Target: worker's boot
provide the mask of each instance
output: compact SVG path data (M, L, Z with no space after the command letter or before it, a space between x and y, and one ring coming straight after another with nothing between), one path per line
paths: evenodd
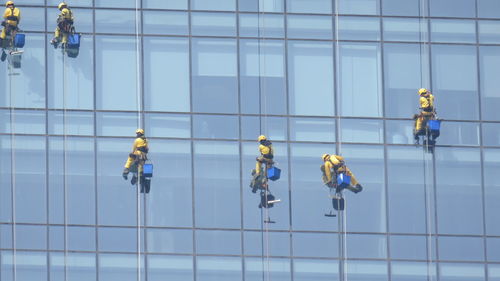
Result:
M129 179L128 178L129 170L128 168L124 168L122 175L125 180Z
M57 49L59 42L60 41L56 38L53 38L50 43L52 46L53 44L54 49Z
M359 184L357 184L357 185L352 188L354 189L350 189L355 193L358 193L362 191L363 189L363 187Z
M134 185L136 184L138 179L136 175L134 174L131 180L131 184Z
M3 61L1 62L5 61L5 60L7 56L7 55L3 49L2 52L2 53L0 57L0 61Z

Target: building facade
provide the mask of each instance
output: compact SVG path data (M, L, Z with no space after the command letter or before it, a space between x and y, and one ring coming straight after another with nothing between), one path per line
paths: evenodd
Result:
M58 12L56 0L17 0L22 16L20 28L27 34L21 69L10 69L5 62L0 65L0 152L0 280L134 281L283 280L500 281L500 180L495 177L500 168L500 4L499 0L161 0L71 0L76 30L83 34L80 55L74 60L49 46ZM357 195L346 191L346 211L333 218L324 216L332 207L327 188L322 184L320 168L323 153L340 153L365 189ZM256 138L263 133L273 141L277 166L282 169L281 180L270 183L270 190L282 201L269 210L257 208L260 200L248 187L258 151ZM417 88L428 88L435 94L438 116L444 120L434 155L412 144L413 114L418 112ZM150 158L155 167L150 194L142 194L120 175L138 127L144 128L150 143ZM269 216L275 223L263 223Z

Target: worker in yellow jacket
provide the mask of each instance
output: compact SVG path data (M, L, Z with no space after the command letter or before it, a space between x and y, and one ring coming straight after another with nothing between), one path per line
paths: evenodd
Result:
M425 135L425 128L428 121L435 118L434 96L425 88L421 88L418 92L420 97L419 98L420 110L421 110L420 114L415 116L414 138L418 143L418 137L421 135Z
M322 158L325 163L321 166L321 170L323 173L323 181L327 186L331 188L335 187L335 183L337 175L341 173L345 173L347 175L351 177L350 186L346 188L355 193L361 192L363 188L362 187L357 180L354 175L345 164L344 159L342 156L337 155L323 154Z
M129 155L122 175L125 180L127 180L130 171L132 166L137 166L137 172L140 176L142 173L143 166L147 158L147 154L149 149L148 146L148 142L145 136L145 133L143 129L136 129L136 138L133 145L132 151ZM136 184L137 179L134 174L134 176L132 179L132 184Z
M68 7L68 6L65 2L61 2L58 6L60 13L57 20L57 26L55 30L54 38L51 41L51 43L56 49L59 43L66 44L68 39L68 35L71 31L74 22L74 18L72 12Z
M256 169L255 169L257 177L260 173L262 168L262 163L266 164L268 168L272 167L273 162L274 152L271 141L268 140L265 135L260 135L258 138L260 156L256 158Z
M2 24L3 28L0 34L0 38L2 42L1 46L4 48L9 45L4 41L9 34L12 39L15 37L21 17L20 16L20 12L19 8L16 8L13 1L7 1L5 5L6 7L5 11L4 11Z

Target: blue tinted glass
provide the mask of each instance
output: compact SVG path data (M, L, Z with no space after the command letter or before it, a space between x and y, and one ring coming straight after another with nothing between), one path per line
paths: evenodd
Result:
M493 264L489 264L487 268L488 268L488 280L491 281L499 281L500 279L500 265Z
M241 254L241 231L224 231L204 230L200 230L196 232L196 249L197 253L202 254L214 254L233 255L237 255Z
M379 143L383 142L383 123L381 120L357 119L342 119L339 125L341 129L341 142L352 142L375 143Z
M500 86L500 79L498 79L498 74L500 71L500 47L496 46L481 46L479 49L479 61L481 77L480 82L481 98L482 114L482 118L488 120L500 120L500 113L498 109L500 106L500 94L498 90Z
M438 222L438 229L440 233L467 234L483 234L483 228L481 184L480 180L476 175L480 174L479 150L475 149L455 148L449 148L441 147L435 151L436 165L436 173L437 205L440 206L446 205L446 208L437 208ZM476 206L475 208L463 208L471 205ZM467 220L467 224L462 223Z
M350 17L340 16L338 23L339 40L380 40L380 18L358 17Z
M324 257L333 258L339 257L339 252L338 235L333 234L329 233L293 233L292 237L293 241L293 255L297 257Z
M124 228L104 227L100 227L98 230L99 251L104 251L127 252L137 252L137 229L133 228Z
M413 136L414 124L414 120L386 120L386 142L393 144L413 144L414 142Z
M64 250L65 246L65 242L64 227L62 226L50 226L49 229L49 247L47 247L51 250Z
M267 266L265 270L263 270L262 263L262 259L252 258L246 258L245 261L245 280L253 281L257 281L262 280L262 275L263 273L267 274L268 278L273 280L280 281L286 281L291 280L291 266L290 259L284 258L276 258L266 259L265 264L266 262Z
M439 144L448 145L471 145L475 146L479 145L479 124L470 122L443 122L441 125L441 136L438 141Z
M334 100L333 95L334 91L333 78L333 47L332 43L326 42L296 42L289 42L288 48L289 102L289 110L292 115L316 115L330 116L334 114Z
M266 257L268 252L270 256L290 256L290 236L288 233L280 232L275 232L249 231L245 231L244 234L244 255L251 255L262 256L263 250Z
M47 249L47 226L17 225L15 232L16 242L15 246L19 249L30 249L43 250Z
M430 7L430 16L439 17L475 17L475 1L467 0L448 0L434 1L430 0L428 4ZM451 6L454 9L450 9Z
M286 90L285 71L285 46L283 41L271 40L240 40L240 81L241 109L242 113L277 114L286 114L286 98L285 94Z
M283 15L271 14L239 14L239 36L246 37L265 37L263 38L272 37L284 37L284 19Z
M174 280L183 281L192 281L194 277L193 276L193 257L189 256L170 256L152 255L147 256L147 273L149 281L164 281L166 276Z
M93 32L93 24L94 26L93 17L93 10L89 9L85 9L73 8L71 7L78 6L92 6L92 0L84 0L78 1L71 1L69 6L74 18L76 19L74 23L75 30L79 32ZM57 18L60 12L57 8L58 4L62 1L56 0L57 1L51 0L54 4L53 8L47 10L48 26L48 30L52 32L56 29L57 23ZM83 42L88 40L92 41L92 38L89 36L84 36L82 40ZM23 23L25 18L24 9L23 10ZM82 2L90 2L90 4L84 3ZM82 47L79 51L83 51ZM83 63L79 60L79 64ZM80 58L81 52L78 57Z
M496 21L488 21L482 20L484 21L478 21L479 41L479 43L488 43L499 44L500 42L500 22Z
M238 0L239 6L239 11L264 12L283 12L284 8L284 1L282 0Z
M136 41L135 37L120 37L98 36L96 39L96 49L99 50L96 55L97 66L96 69L96 93L97 99L96 104L98 109L119 110L137 110L138 105L137 102L137 80ZM116 62L120 62L120 71L116 71Z
M483 238L471 237L439 237L439 258L443 260L458 261L484 261L484 242Z
M240 257L197 257L196 261L197 263L196 280L203 281L227 281L242 280L242 261Z
M492 146L500 146L500 124L498 123L483 123L482 126L482 135L483 145Z
M79 253L67 253L66 256L62 253L50 253L50 272L51 276L50 280L64 280L65 276L65 267L66 269L66 275L68 280L83 281L89 281L96 280L96 259L95 254Z
M71 7L77 6L81 6L85 7L92 6L92 0L72 0L71 3ZM61 1L59 0L48 0L47 3L49 5L54 5L54 10Z
M347 275L346 280L359 281L365 280L378 281L384 281L388 280L388 273L387 266L388 266L386 262L374 261L357 261L353 260L347 262Z
M125 10L95 10L95 21L101 23L97 31L100 33L117 33L136 34L136 17L137 15L135 11Z
M94 134L94 112L80 112L68 111L64 112L58 111L48 111L48 126L49 124L48 132L49 134L66 135L84 135L88 136Z
M3 248L13 248L13 244L12 237L13 234L12 229L12 225L0 225L0 247Z
M3 122L5 122L5 125L0 127L0 132L5 133L12 133L12 129L15 134L45 134L45 112L41 111L15 110L0 110Z
M169 1L159 0L143 0L143 6L144 8L163 9L187 9L188 7L188 0L173 0Z
M499 18L500 16L498 12L500 9L500 2L496 0L477 0L478 17L495 18Z
M417 281L436 280L436 269L434 264L430 264L422 262L391 262L391 280L396 281ZM431 268L428 267L431 266Z
M71 226L67 228L67 240L68 238L67 244L68 250L81 251L96 251L96 242L95 227L75 227Z
M444 281L485 281L485 270L483 264L477 264L455 263L441 263L439 266L439 280Z
M270 140L285 140L287 137L287 119L282 117L268 117L246 116L241 116L242 130L242 138L249 140L256 140L257 136L261 134L261 130Z
M333 34L332 29L332 16L321 16L299 15L287 15L287 32L288 37L292 38L317 39L332 39Z
M369 43L341 43L340 48L339 79L341 96L340 99L340 114L344 116L364 116L377 117L382 115L381 68L380 48L379 44Z
M431 22L431 36L432 42L443 42L466 43L476 43L476 28L475 21L469 20L454 20L436 19L432 19Z
M500 211L500 207L498 203L500 199L500 183L498 180L498 172L500 168L500 150L496 149L485 149L483 153L484 161L484 186L485 194L486 226L486 233L492 235L500 235L500 224L498 224L498 215Z
M413 42L426 41L427 28L427 24L419 19L411 18L383 18L383 35L385 41L408 41Z
M137 260L137 256L132 254L99 254L98 261L98 268L99 280L103 279L109 281L136 281L138 275ZM142 257L141 262L141 269L142 269L144 261Z
M414 0L382 0L382 12L384 15L407 16L416 16L421 15L420 11L422 11L421 2L425 2L427 6L426 1Z
M14 259L16 263L15 270L16 271L15 275L16 277L10 280L20 280L39 281L47 280L47 253L31 252L23 252L17 251Z
M43 8L32 8L24 7L21 9L22 19L22 30L25 31L44 31L45 21L45 9Z
M12 165L0 165L0 191L2 195L0 198L0 221L5 222L12 222L12 180L14 179L12 176L13 170ZM12 163L13 158L10 156L16 156L12 154L12 145L16 138L11 138L11 136L6 135L4 136L0 136L0 152L2 155L4 163Z
M145 73L144 78L145 89L144 106L147 110L163 111L184 112L190 111L190 78L189 61L189 41L184 38L146 38L144 41L144 69Z
M361 14L374 15L379 14L380 5L379 0L339 0L338 7L340 14Z
M469 46L432 45L432 68L433 88L434 92L437 111L441 117L449 119L478 119L477 74L477 64L476 47Z
M157 34L180 35L186 35L189 33L188 20L188 16L187 12L158 11L143 11L144 17L144 21L143 32L146 34Z
M176 229L147 229L147 242L148 252L159 253L193 253L193 241L192 230Z
M193 112L202 112L236 113L238 109L237 88L237 56L236 41L232 39L212 39L192 38L192 78Z
M368 235L348 234L347 237L347 256L350 258L386 258L387 254L387 241L386 236L378 235Z
M294 276L294 281L308 281L312 280L321 281L328 281L337 280L339 266L338 265L338 261L334 260L324 260L316 259L312 260L304 259L295 259L293 268Z
M192 9L201 10L225 10L234 11L236 8L236 0L219 0L215 2L210 0L191 0L191 7Z
M191 31L193 35L202 35L225 36L234 36L236 33L236 15L233 13L213 13L191 12Z
M390 237L390 257L393 259L399 259L424 260L428 259L427 242L428 237L420 236L398 236L394 235Z
M335 140L335 120L331 119L323 118L290 118L290 140L295 141L311 141L334 142Z
M190 115L170 114L163 114L161 113L155 114L145 114L145 129L150 137L166 137L189 138L191 134L191 126Z
M487 238L487 260L491 262L499 262L500 260L500 239L498 238Z
M128 136L133 137L138 126L138 115L134 113L110 112L98 112L96 115L97 120L96 122L97 130L97 135L102 136Z
M238 122L239 120L237 116L199 115L193 115L193 137L198 138L221 139L238 139L239 135L239 126Z
M115 3L115 1L111 0L95 0L95 6L98 7L109 7L118 8L116 7L125 8L134 8L136 7L138 2L135 0L128 0L120 1L120 3Z
M287 6L287 11L294 13L332 13L332 1L326 0L286 0Z

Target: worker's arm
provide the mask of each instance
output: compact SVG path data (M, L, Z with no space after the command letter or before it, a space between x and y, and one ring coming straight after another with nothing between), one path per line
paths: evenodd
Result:
M332 162L331 164L328 160L325 164L325 174L327 178L328 182L331 182L332 178L331 172L332 166Z
M133 144L132 153L134 153L137 149L138 146L140 142L140 138L136 138Z
M8 8L6 8L4 12L3 18L4 18L5 21L10 14L10 9Z

